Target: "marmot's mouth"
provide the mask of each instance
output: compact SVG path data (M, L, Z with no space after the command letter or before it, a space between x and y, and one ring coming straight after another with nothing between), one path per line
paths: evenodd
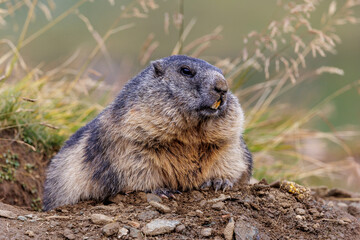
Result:
M218 109L222 102L222 101L223 100L219 99L209 108L216 110Z

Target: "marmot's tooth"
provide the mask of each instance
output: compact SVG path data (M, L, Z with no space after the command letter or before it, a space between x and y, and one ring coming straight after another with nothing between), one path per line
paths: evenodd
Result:
M221 100L220 99L216 101L211 107L212 109L217 110L221 103Z

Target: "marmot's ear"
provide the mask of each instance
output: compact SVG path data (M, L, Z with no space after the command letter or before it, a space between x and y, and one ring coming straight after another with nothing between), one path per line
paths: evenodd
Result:
M152 66L156 77L162 76L164 74L164 70L162 65L162 61L160 60L155 60L157 61L153 61L151 62L151 66Z

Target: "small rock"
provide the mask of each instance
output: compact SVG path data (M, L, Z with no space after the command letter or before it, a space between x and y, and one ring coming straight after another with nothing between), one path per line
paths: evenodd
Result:
M225 240L232 240L233 238L234 230L235 226L235 222L234 222L233 218L230 218L229 222L226 226L224 230L224 234Z
M276 198L274 194L268 194L268 198L273 201L276 201Z
M221 210L225 207L225 203L223 202L218 202L212 205L213 210L214 209L217 210Z
M347 211L348 205L346 203L342 202L338 202L337 205L339 208L345 211Z
M119 231L120 226L118 222L115 222L107 224L102 228L102 233L106 236L108 237L113 235Z
M92 214L90 217L92 222L95 224L103 225L104 224L111 223L113 220L113 218L107 216L102 214Z
M200 216L204 214L204 212L202 212L202 211L198 209L199 210L194 211L196 212L198 216Z
M358 203L351 203L348 207L347 209L348 213L354 216L355 217L359 218L360 216L360 204Z
M284 208L285 209L291 207L291 204L287 202L280 202L280 206Z
M305 217L300 215L296 215L296 219L300 220L304 220Z
M162 201L161 197L160 197L157 195L151 193L147 193L149 194L146 194L147 200L149 203L152 202L154 202L161 203Z
M135 228L130 228L130 237L138 239L142 239L143 237L143 236L140 230L139 230Z
M70 229L66 228L65 228L63 232L64 237L67 239L71 240L76 239L76 237Z
M207 201L205 200L201 200L199 204L201 206L199 207L204 207L206 205Z
M37 217L32 214L28 214L24 216L27 218L32 218L30 219L35 218Z
M223 238L219 236L215 236L213 240L223 240Z
M215 202L224 201L231 198L230 197L229 195L219 194L221 195L217 198L213 198L215 199L208 200L208 202Z
M28 235L30 237L34 237L35 235L35 233L33 231L29 230L28 229L25 233L25 235Z
M26 221L28 219L24 216L18 216L17 219L22 221Z
M300 208L296 208L295 210L296 214L301 215L305 215L306 213L306 211L304 209Z
M140 227L140 223L135 221L129 221L128 224L133 227L135 228L139 228Z
M157 210L162 213L170 213L171 211L172 210L168 207L158 202L151 201L148 203L152 206Z
M159 212L151 210L146 211L142 212L137 216L140 221L144 221L152 219L159 215Z
M320 226L320 224L319 223L315 223L313 226L314 229L318 229Z
M116 237L120 238L127 235L129 232L129 230L123 227L121 228L120 228L118 232L118 236Z
M316 218L320 216L320 214L316 208L310 208L309 211L312 215Z
M341 225L346 225L347 223L346 222L342 220L338 220L338 223Z
M124 201L126 196L122 194L118 194L114 196L109 198L108 200L111 202L116 203L118 204L123 202Z
M202 229L200 234L205 237L208 237L212 235L212 228L205 228L203 229Z
M14 219L18 216L16 214L10 211L4 210L0 210L0 217L8 218L10 219Z
M175 231L179 233L183 232L186 228L185 225L181 224L182 225L178 225L175 230Z
M259 230L246 221L241 219L240 219L236 221L235 226L234 232L235 234L235 238L236 240L255 239L259 239Z
M90 209L95 210L99 210L110 211L114 211L118 209L122 209L124 206L122 202L120 202L116 204L104 205L99 205L95 206L92 208Z
M199 201L203 199L204 197L204 196L201 192L197 191L193 191L192 194L192 196L195 201Z
M176 226L180 224L180 222L176 220L154 219L156 220L153 220L149 223L145 225L145 227L141 230L145 233L144 234L152 236L167 233L172 232L175 228Z

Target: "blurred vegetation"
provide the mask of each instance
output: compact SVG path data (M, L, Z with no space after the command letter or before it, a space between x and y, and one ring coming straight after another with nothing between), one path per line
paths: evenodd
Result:
M114 96L126 82L151 60L173 54L185 54L204 59L221 68L245 110L247 119L245 137L255 158L255 178L265 177L270 181L281 178L286 178L303 183L347 187L352 190L359 190L360 171L359 132L360 108L352 103L359 102L360 83L358 65L360 53L359 12L360 0L335 1L305 0L281 1L232 1L198 0L159 1L153 0L121 1L113 0L105 1L5 0L0 2L0 125L0 131L13 131L16 139L0 138L0 142L15 141L26 145L32 149L50 154L58 149L65 139L95 116Z

